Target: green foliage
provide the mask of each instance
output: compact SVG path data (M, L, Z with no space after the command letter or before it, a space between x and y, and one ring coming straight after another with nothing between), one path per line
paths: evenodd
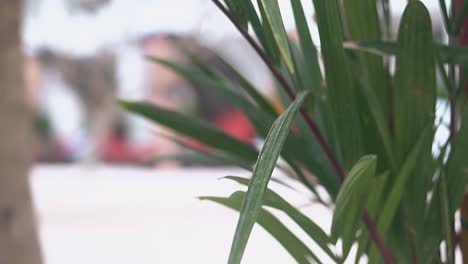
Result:
M322 228L315 223L309 218L293 206L272 190L267 189L263 201L263 206L274 208L283 212L287 215L300 227L308 234L310 238L314 240L317 244L331 259L338 260L338 259L332 251L328 245L333 242L327 234L322 229ZM249 185L250 181L247 179L231 176L226 177L226 179L230 179L235 181L243 185Z
M183 135L191 137L200 141L214 148L220 149L239 157L241 157L245 160L255 160L257 153L254 147L241 142L221 131L205 121L198 120L188 117L176 112L165 109L146 103L126 102L122 101L120 104L128 110L139 114L154 121L164 125L174 130Z
M325 94L332 113L331 114L334 131L327 131L336 135L336 139L339 144L339 153L336 154L342 158L345 168L348 169L363 155L363 151L361 130L358 113L358 106L355 102L356 98L356 88L353 82L350 61L346 55L343 46L343 31L338 1L334 0L315 0L314 2L321 41L322 54L324 65L327 88Z
M290 130L294 118L297 113L299 108L308 94L309 93L303 92L298 97L290 106L275 122L265 140L265 143L259 155L255 166L250 184L240 212L240 216L231 250L229 261L230 264L240 263L245 248L252 229L262 204L263 196L274 168Z
M237 192L229 197L201 197L239 211L240 215L229 258L229 264L240 263L255 221L268 231L291 255L298 263L324 263L330 260L341 263L347 258L352 246L357 245L356 263L365 256L373 263L439 263L444 259L453 264L453 223L468 180L467 158L468 152L468 113L464 112L459 97L465 76L456 77L456 66L468 63L468 48L454 45L453 38L461 29L467 7L456 17L449 17L445 5L441 4L450 41L448 45L433 43L431 17L421 1L409 1L401 20L396 41L391 43L381 32L389 32L390 22L378 16L385 13L374 0L313 0L321 44L320 55L311 35L311 28L300 0L290 0L298 34L298 44L287 36L277 0L258 0L255 4L250 0L212 0L234 23L268 66L277 82L278 92L289 105L281 115L277 114L268 98L257 92L254 86L224 59L217 55L235 81L203 63L196 54L186 53L193 63L189 66L156 58L152 60L174 71L190 82L205 86L214 93L227 99L251 120L264 144L259 153L253 146L240 142L209 124L147 103L121 102L125 108L170 128L182 135L196 139L213 148L215 152L196 151L196 155L173 157L186 160L203 158L252 170L251 180L231 176L227 178L249 187L246 192ZM328 207L328 200L335 204L331 231L324 230L310 218L267 186L280 157L284 160L292 176L302 183L316 200ZM437 98L436 87L436 68L441 74L449 95L449 104L452 111L449 127L451 136L433 154L434 134L442 125L435 119L436 103ZM329 259L323 260L271 213L272 208L285 214L303 230ZM395 57L395 71L391 71L388 60ZM342 244L341 255L334 251L339 240ZM317 187L323 187L329 197L319 194ZM441 245L446 245L445 251L440 251Z
M451 154L447 162L447 186L449 195L448 200L450 202L449 207L449 212L452 216L454 214L459 205L458 203L462 198L465 188L465 187L468 182L468 169L467 154L466 152L468 148L468 114L466 111L463 115L463 119L462 126L460 130L453 143L452 148Z
M341 236L343 245L343 253L346 258L352 245L355 240L356 232L359 226L360 217L362 214L367 202L368 195L367 190L372 187L373 180L375 180L377 163L376 156L366 156L359 160L351 170L347 178L344 182L337 197L333 218L331 234L335 240Z
M284 28L279 6L277 1L258 0L259 7L262 11L264 21L264 25L270 29L269 31L272 33L274 41L275 41L281 55L288 69L292 73L294 73L294 69L292 61L292 56L287 35Z
M273 215L265 209L260 208L256 219L257 223L261 226L275 238L291 255L299 264L307 264L312 263L308 260L311 259L319 260L306 245L298 238L282 223ZM200 197L201 200L209 200L218 203L240 212L244 200L246 199L246 194L243 192L235 192L229 198L217 197Z
M396 55L398 47L398 42L378 41L345 41L344 44L345 49L352 50L356 50L361 51L380 56L391 56ZM456 64L466 64L468 61L468 47L460 46L449 46L441 44L434 43L437 52L442 62L447 63L451 60Z

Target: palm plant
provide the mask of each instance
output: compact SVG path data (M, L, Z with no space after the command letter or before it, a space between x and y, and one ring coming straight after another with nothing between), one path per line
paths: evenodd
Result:
M205 122L143 102L121 102L125 108L170 128L180 134L199 140L215 150L205 155L252 170L251 180L231 176L227 178L248 186L248 190L236 192L229 197L200 197L239 211L240 215L228 263L240 263L253 225L257 222L276 238L298 263L321 263L325 262L269 211L272 207L285 213L314 240L319 247L331 260L340 263L346 260L353 245L357 245L356 263L366 257L370 263L453 263L455 249L459 243L455 229L455 214L459 207L468 178L468 115L464 108L465 92L463 67L468 49L456 45L456 38L463 26L467 2L456 13L454 3L450 15L443 0L440 4L449 40L447 44L434 44L430 16L425 6L419 1L409 1L401 20L396 41L391 41L389 0L313 0L320 39L320 54L314 44L301 0L291 0L299 40L297 44L287 36L277 1L257 0L255 4L250 0L212 0L240 32L270 69L287 110L278 114L269 100L259 93L251 83L226 61L220 58L235 78L228 79L215 69L206 66L193 54L184 50L194 63L189 66L157 58L150 59L175 71L191 82L202 85L227 98L246 114L265 143L259 151L253 146L239 141ZM281 156L296 178L322 203L317 187L323 187L334 204L334 211L331 231L327 232L267 186ZM448 125L435 119L437 99L446 100L451 111ZM451 135L444 142L435 141L436 130L448 126ZM443 97L436 89L436 76L440 76L448 97ZM342 252L338 255L333 249L339 240ZM306 175L314 175L314 182Z

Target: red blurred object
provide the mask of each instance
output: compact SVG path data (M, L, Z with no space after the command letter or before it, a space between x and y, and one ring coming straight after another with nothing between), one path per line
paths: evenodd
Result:
M231 136L241 141L249 144L253 143L254 138L255 134L255 129L248 119L240 110L234 109L229 109L212 120L212 123L217 127ZM197 141L193 140L188 140L188 144L193 147L197 149L206 151L210 149L209 147Z
M236 109L231 109L220 115L214 120L215 125L221 129L228 134L241 141L247 143L252 143L254 138L255 133L255 129L245 115L240 111Z
M100 154L103 159L108 162L117 163L135 163L138 159L136 154L132 147L123 139L115 135L112 135L105 139L101 146L100 150Z
M143 163L145 158L149 152L143 149L135 147L135 146L128 142L128 140L116 133L109 135L101 144L99 151L102 159L107 162L121 164L139 164Z

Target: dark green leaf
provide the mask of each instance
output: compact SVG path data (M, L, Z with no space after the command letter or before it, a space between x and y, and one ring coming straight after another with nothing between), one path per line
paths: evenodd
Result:
M408 190L408 182L410 179L412 174L417 167L420 156L424 149L427 139L431 137L433 133L433 126L429 124L423 132L417 142L413 147L400 169L388 194L384 202L378 217L377 224L378 229L381 235L385 238L399 237L396 242L400 241L400 245L406 241L407 237L406 233L398 231L398 233L389 234L392 222L403 219L396 217L401 202ZM377 259L378 253L374 244L371 249L369 258L372 264ZM402 230L406 230L405 226ZM417 208L411 208L415 210ZM399 227L402 225L396 225Z
M249 19L248 19L245 7L244 8L245 1L233 0L225 0L227 6L229 10L233 17L235 17L237 21L245 31L246 30L248 29L248 25Z
M185 153L166 155L160 155L151 159L149 162L156 164L163 162L170 161L177 161L182 163L186 166L198 165L209 166L237 166L237 164L232 162L228 159L224 159L220 154L210 153L192 152L190 153Z
M444 0L439 0L439 4L444 21L445 28L448 33L450 34L452 31L452 24L450 20L447 8L446 1ZM452 2L453 4L453 1Z
M381 209L381 205L384 203L384 199L385 189L387 186L390 173L387 171L376 177L372 184L372 188L370 188L370 193L367 199L366 209L367 209L372 219L377 219ZM361 230L358 240L358 249L356 255L356 261L364 254L368 247L370 240L369 232L365 227L363 223L361 223L360 232Z
M305 81L304 84L306 89L310 89L315 92L313 94L316 96L320 95L318 91L322 88L322 84L323 80L322 75L320 68L317 54L317 50L311 36L309 28L301 1L299 0L291 0L291 3L293 10L301 48L303 57L304 65L303 69L305 73L300 75L310 78L310 82Z
M374 54L358 53L354 57L354 63L352 68L355 78L358 83L356 91L358 92L357 102L364 141L363 142L366 153L379 155L379 166L383 171L388 165L392 165L393 161L388 124L389 105L390 99L390 78L384 66L382 57ZM377 4L375 0L344 0L343 4L349 38L351 41L379 41L381 38L380 25L377 10Z
M449 198L447 187L447 176L443 171L440 175L440 186L441 190L440 194L441 211L440 213L442 217L442 229L445 236L445 252L450 252L447 254L445 254L447 258L447 263L454 263L452 254L450 253L454 250L452 236L453 215L449 213L449 202L448 198Z
M246 115L261 135L266 135L267 132L274 120L273 116L262 111L243 95L236 91L236 87L231 83L225 80L222 80L222 76L208 68L200 62L197 66L204 71L197 70L185 65L159 58L152 57L151 60L163 66L167 67L191 82L202 86L206 89L210 89L214 93L227 99L231 103L245 113Z
M381 39L380 24L377 9L377 4L375 0L344 0L343 4L346 20L346 22L350 40L358 42L365 41L380 41ZM363 74L370 80L371 86L377 97L379 104L384 111L384 116L386 116L388 107L389 98L388 75L384 67L383 60L380 56L369 54L360 54L358 57L361 62Z
M398 49L396 59L396 67L393 90L395 150L397 166L400 166L416 143L425 129L429 125L433 126L435 117L436 93L436 77L435 51L432 36L432 29L430 15L425 6L419 1L414 1L407 5L400 24L398 38ZM409 224L416 227L421 222L424 215L427 195L433 176L431 172L425 173L424 169L432 160L432 151L433 133L423 144L417 163L417 172L408 179L405 200L406 212Z
M136 102L120 101L120 104L129 111L149 119L173 130L181 134L198 140L207 145L216 149L222 150L235 156L244 159L248 161L252 161L256 159L258 153L254 147L244 143L226 134L212 125L206 122L188 117L176 112L161 108L160 107L143 102Z
M356 94L351 73L349 59L346 55L343 48L343 31L340 14L340 9L337 0L314 0L316 14L320 36L327 87L327 94L326 99L329 104L332 111L332 119L336 127L333 134L337 134L339 145L342 151L336 155L342 158L347 170L361 157L363 152L359 118L356 101Z
M433 134L433 130L432 126L428 126L421 134L420 137L417 141L408 155L396 177L395 181L386 199L379 215L378 222L378 226L379 230L384 237L388 230L392 222L397 211L399 205L407 188L407 183L410 177L417 165L418 160L423 150L423 148L429 137Z
M179 155L171 155L164 157L156 157L152 159L149 159L149 162L157 162L162 159L163 160L173 159L190 162L191 163L200 163L200 162L219 165L233 166L233 165L244 169L248 171L253 171L253 163L232 156L222 151L210 150L206 151L198 149L175 137L170 135L159 134L157 135L161 137L173 142L183 148L187 149L191 151L191 153Z
M447 164L447 186L449 197L450 204L449 205L449 214L453 215L456 210L459 206L467 185L468 183L468 158L466 152L468 149L468 111L463 114L462 126L456 137L453 142L452 147L449 158Z
M239 84L245 91L258 105L263 111L270 114L275 117L277 116L276 112L270 101L269 101L261 94L258 91L251 82L244 77L238 70L227 61L223 58L217 54L216 55L217 57L226 68L228 69Z

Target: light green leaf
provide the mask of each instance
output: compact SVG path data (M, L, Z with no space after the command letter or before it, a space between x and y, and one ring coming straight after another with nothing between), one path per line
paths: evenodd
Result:
M295 260L299 264L307 264L314 263L308 259L314 259L317 263L321 263L320 261L301 240L294 235L291 231L274 216L266 210L261 207L258 211L258 217L256 217L256 222L261 226L277 240L288 252ZM216 197L199 197L199 199L211 201L225 206L237 211L241 211L242 202L245 198L245 192L236 192L228 198Z
M290 130L294 118L303 102L309 93L303 92L298 95L296 99L288 108L274 123L259 154L250 185L248 189L247 195L243 203L233 242L229 259L229 264L239 264L241 260L247 244L247 242L260 209L264 193L274 168Z
M273 37L284 61L285 62L290 73L294 74L294 68L292 60L292 55L290 49L287 35L284 26L279 6L277 0L258 0L259 4L259 7L265 15L263 18L264 19L263 24L267 23L273 35Z
M361 51L376 55L383 56L396 55L398 47L396 42L388 42L377 40L379 41L347 41L343 43L343 47L346 49L350 50L354 50Z
M343 241L343 255L346 257L353 243L355 242L356 234L365 205L370 192L369 190L376 175L377 157L373 155L369 155L362 158L354 165L343 184L337 197L336 202L336 206L334 212L332 224L332 237L335 239L341 237Z
M262 9L262 3L261 5L260 0L257 0L257 4L258 4L262 20L262 31L265 41L262 45L264 49L267 54L269 59L275 66L279 67L282 63L282 57L281 52L275 40L274 34L269 22L268 21L268 14L267 16L266 11L263 7Z
M356 50L365 52L381 56L393 56L397 54L398 46L397 42L373 41L348 41L343 43L344 49L352 50ZM439 45L435 45L437 51L440 57L441 62L446 63L453 59L454 64L466 64L468 61L468 47L458 46L450 46L438 44Z
M286 214L300 226L317 244L329 257L336 261L338 259L330 249L328 245L333 243L332 239L322 230L323 229L301 212L272 190L267 189L264 196L263 205L277 209L284 212ZM248 186L250 181L244 178L232 176L227 176L226 179L234 180L240 184Z

